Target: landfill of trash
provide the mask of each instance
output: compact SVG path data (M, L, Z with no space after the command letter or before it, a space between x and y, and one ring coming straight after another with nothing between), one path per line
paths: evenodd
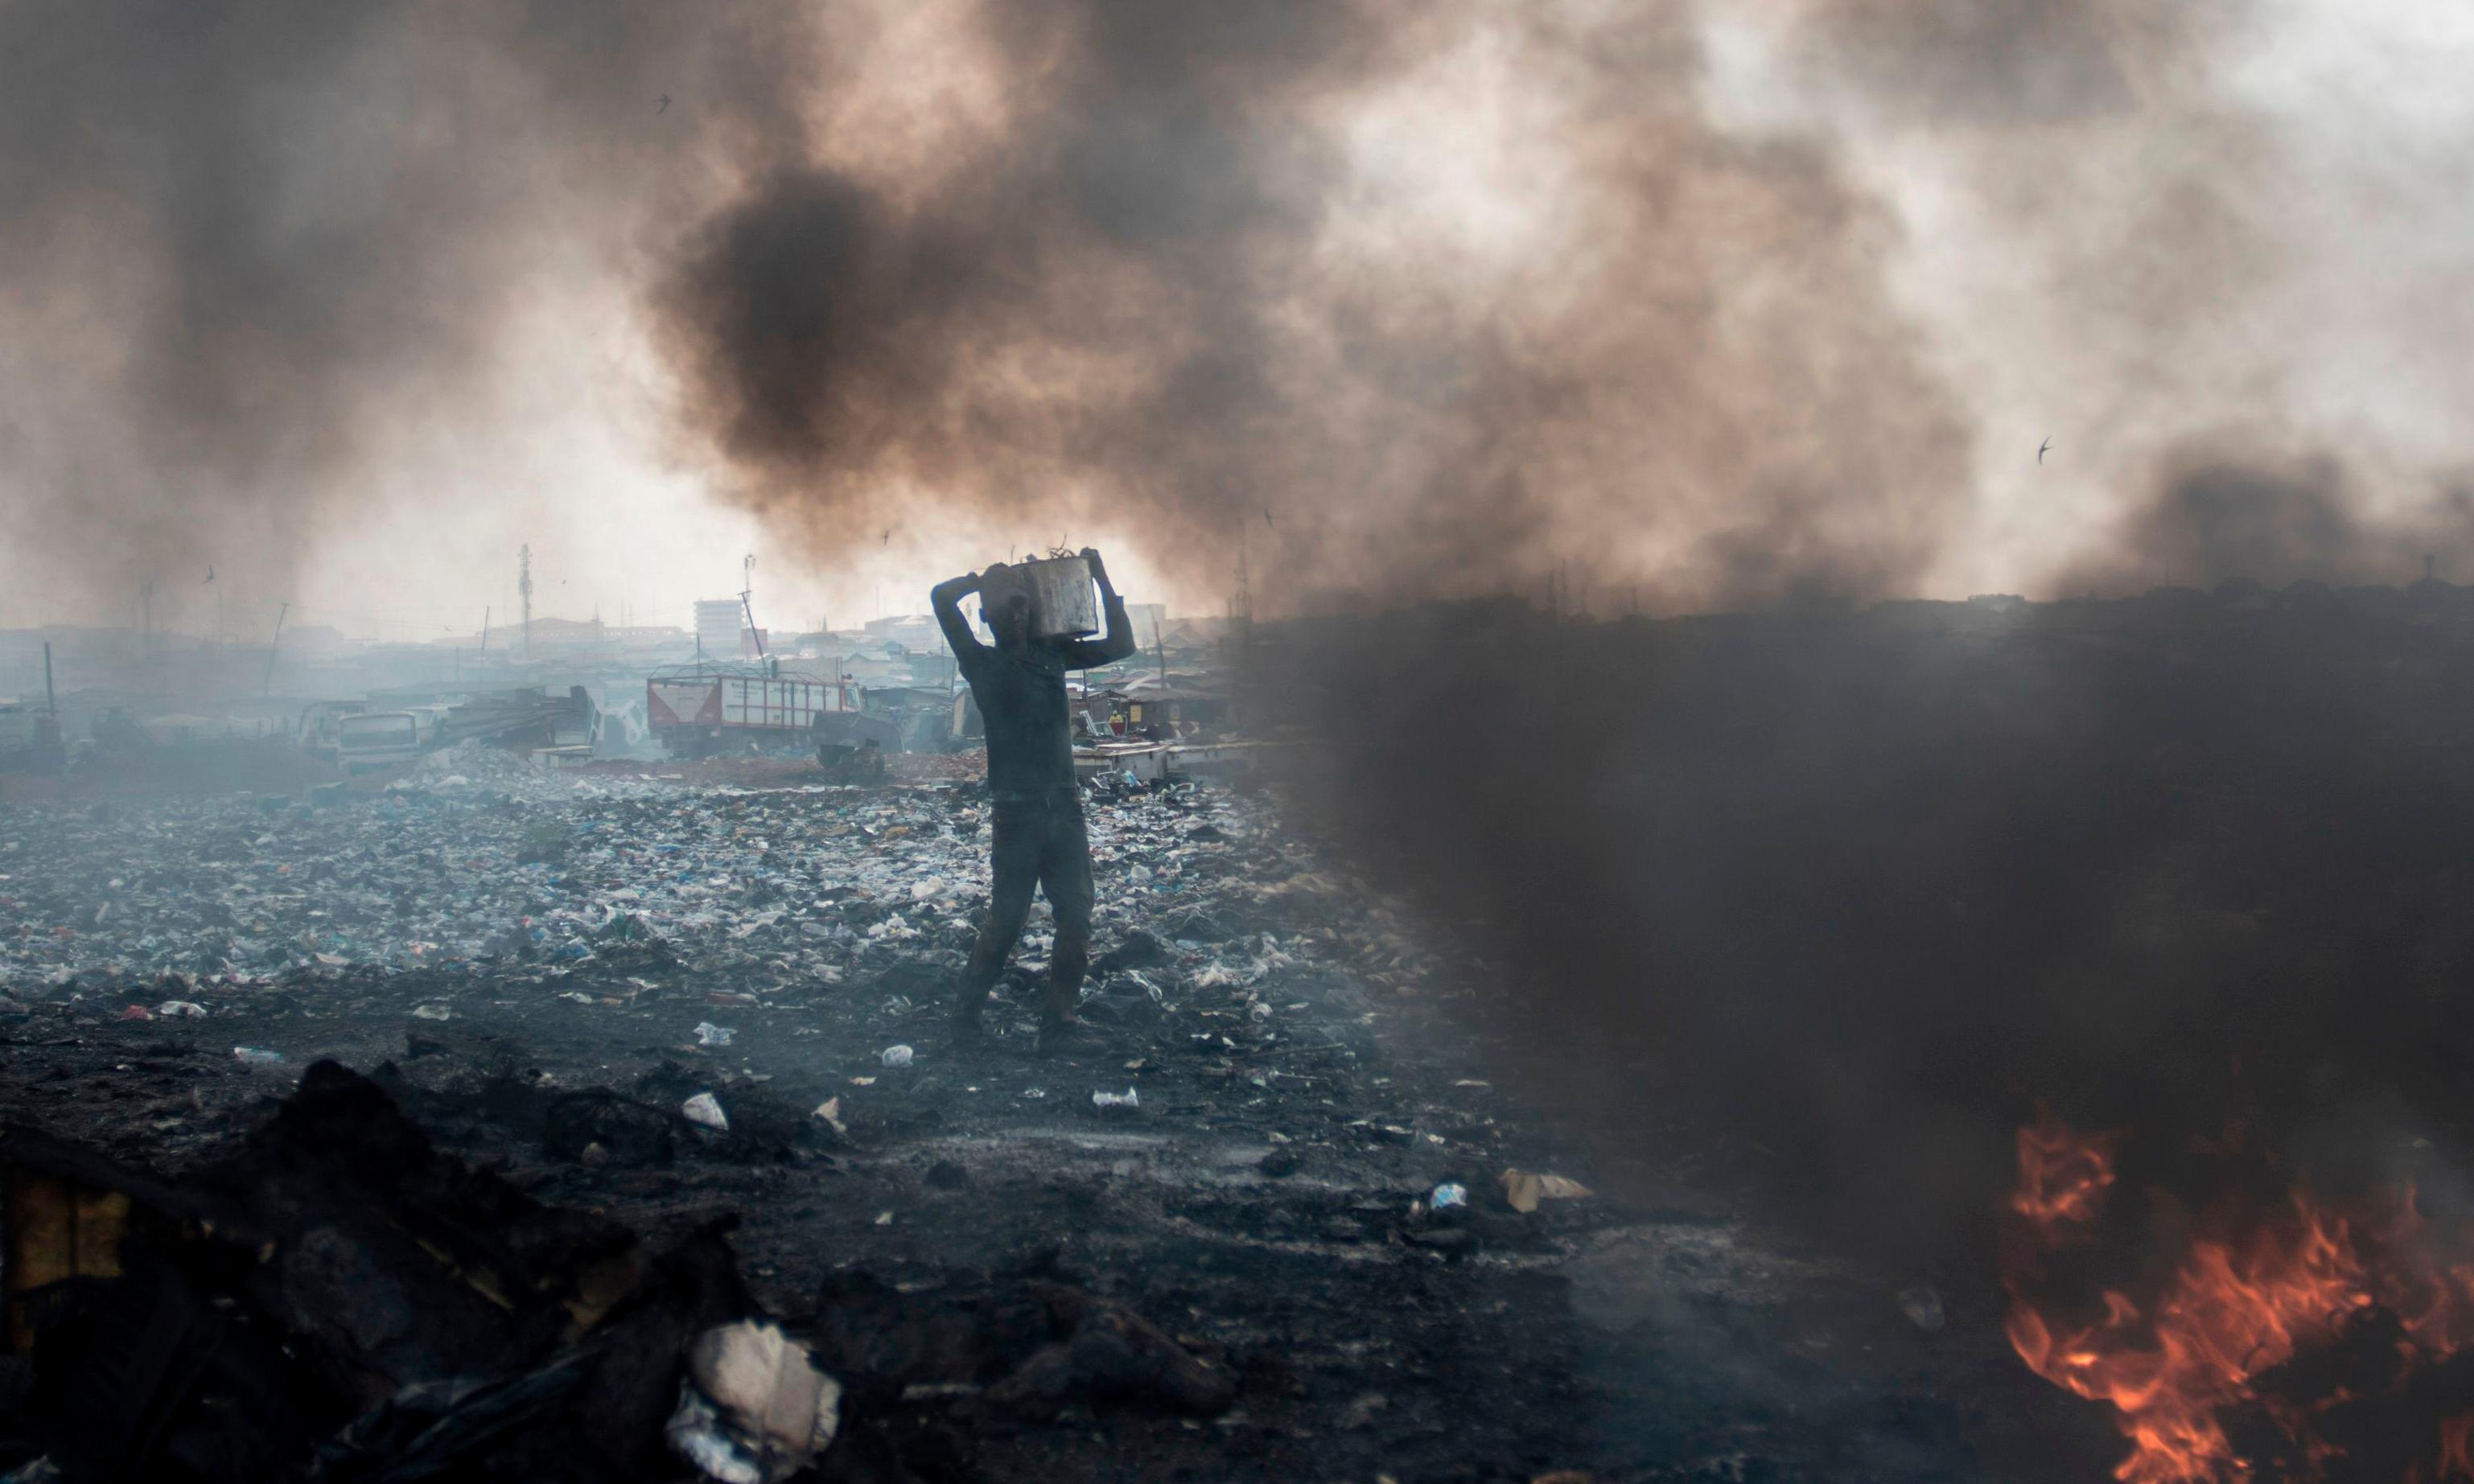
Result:
M400 792L443 795L467 794L495 798L515 798L537 803L556 801L570 793L570 781L519 754L475 738L424 754L415 760L396 785Z
M462 969L577 965L613 946L656 943L688 972L728 974L740 989L799 992L967 946L973 901L984 895L987 804L981 785L687 792L634 778L570 780L486 747L466 746L423 760L401 784L373 798L330 792L312 802L249 796L0 817L0 984L75 986L100 993L172 977L228 988L352 965ZM1262 931L1264 898L1312 889L1301 862L1268 830L1266 804L1244 794L1127 790L1090 809L1102 928L1152 922L1165 938L1212 947L1201 988L1252 986L1285 961L1278 934ZM1123 975L1095 982L1105 1015L1164 1003L1168 985L1130 963ZM1035 930L1024 946L1035 957L1046 942Z
M950 1039L947 999L985 901L989 803L976 779L861 787L546 773L507 759L303 797L137 802L0 812L0 1181L53 1181L73 1207L128 1201L130 1264L59 1284L31 1367L0 1355L0 1470L63 1468L61 1477L341 1478L1084 1479L1104 1456L1145 1477L1443 1477L1469 1456L1528 1459L1527 1478L1578 1460L1686 1472L1740 1452L1741 1336L1643 1324L1642 1292L1743 1313L1832 1313L1895 1355L1925 1340L1885 1286L1766 1253L1721 1215L1612 1198L1588 1151L1490 1079L1478 1032L1452 1010L1487 971L1284 823L1274 791L1103 778L1085 792L1099 899L1082 1035L1052 1047L1035 1033L1050 935L1036 914L977 1045ZM1809 1462L1913 1401L1900 1386L1809 1395L1788 1448ZM1663 1398L1605 1437L1571 1435L1569 1396L1609 1367ZM1677 1412L1675 1367L1708 1378Z

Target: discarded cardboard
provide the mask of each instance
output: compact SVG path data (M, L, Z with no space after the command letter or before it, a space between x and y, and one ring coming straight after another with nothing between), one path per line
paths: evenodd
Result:
M1542 1200L1586 1199L1593 1193L1586 1186L1566 1177L1550 1173L1534 1173L1508 1167L1498 1179L1505 1202L1515 1210L1523 1214L1534 1213Z

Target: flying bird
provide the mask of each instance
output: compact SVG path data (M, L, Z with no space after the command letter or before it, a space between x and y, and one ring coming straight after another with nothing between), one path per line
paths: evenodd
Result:
M666 111L672 101L668 95L661 95L658 100L657 115Z
M2037 451L2037 462L2041 467L2045 454L2051 445L2051 441L2049 436L2042 443Z
M881 537L881 546L888 545L890 531L887 527Z
M215 569L210 562L207 573L204 581L206 583L210 583L215 580Z
M1272 526L1274 524L1272 513L1267 507L1263 513L1266 520L1267 526Z

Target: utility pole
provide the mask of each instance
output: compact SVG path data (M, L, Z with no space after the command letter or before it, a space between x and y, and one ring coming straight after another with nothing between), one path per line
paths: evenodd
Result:
M745 615L750 636L756 647L757 655L760 659L764 658L764 642L761 631L756 626L752 611L752 570L754 559L752 553L744 556L742 562L742 609Z
M46 766L57 768L65 766L64 741L60 726L53 674L52 647L49 641L43 643L46 713L34 727L34 739L38 750L46 755L43 760Z
M520 547L520 574L519 588L521 604L521 632L523 658L528 663L530 657L530 603L533 587L529 567L529 545L525 543Z
M279 609L278 621L270 639L264 690L265 694L271 695L272 682L275 670L278 644L281 628L288 613L288 600L284 600Z
M1235 577L1235 591L1230 610L1241 685L1249 668L1252 610L1248 554L1248 527L1241 519L1240 547Z
M480 636L479 648L476 654L476 670L486 656L487 639L489 635L491 608L485 604L485 615Z

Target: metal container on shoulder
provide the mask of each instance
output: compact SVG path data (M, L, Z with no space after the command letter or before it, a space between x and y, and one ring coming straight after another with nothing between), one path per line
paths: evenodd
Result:
M1079 555L1025 562L1015 567L1031 596L1031 634L1039 638L1072 637L1097 633L1101 626L1093 581L1086 559Z

